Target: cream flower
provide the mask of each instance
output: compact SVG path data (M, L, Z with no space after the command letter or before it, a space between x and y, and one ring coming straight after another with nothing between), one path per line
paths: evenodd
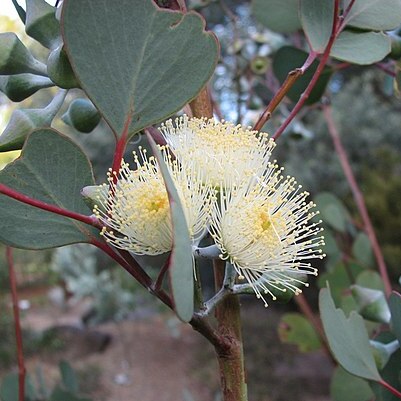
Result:
M101 234L116 247L141 255L155 255L167 252L172 249L172 230L168 196L160 170L154 156L147 157L146 150L140 148L139 155L134 153L135 170L131 170L128 163L123 162L119 172L117 184L113 180L115 173L108 172L108 184L103 184L108 190L103 197L99 197L99 205L95 207L94 212L104 225ZM161 151L175 185L181 201L191 238L196 243L203 235L209 222L214 193L210 186L205 185L203 177L194 164L188 163L179 164L176 160L172 159L167 147L162 147Z
M185 115L175 120L175 125L171 119L161 125L160 129L166 141L179 160L189 160L201 170L208 181L215 187L228 187L239 186L253 177L264 173L272 151L275 145L273 140L269 139L267 133L259 133L225 121L217 122L212 119L189 118Z
M292 177L282 177L282 170L275 164L269 164L268 170L263 177L252 184L233 190L228 189L220 197L220 201L215 205L210 230L211 234L222 253L221 257L231 262L238 274L240 279L246 279L252 287L258 298L262 298L266 306L265 293L275 299L272 289L283 291L290 290L297 294L301 292L299 286L305 284L305 274L317 275L317 269L313 268L307 260L324 257L320 248L324 243L322 236L317 235L322 229L317 224L310 221L317 213L310 210L315 206L312 202L306 203L308 192L300 192L300 188Z

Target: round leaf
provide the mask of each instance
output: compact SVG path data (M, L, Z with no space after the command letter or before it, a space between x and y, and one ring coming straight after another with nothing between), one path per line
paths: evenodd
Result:
M329 290L325 288L320 291L319 304L323 326L331 350L334 356L343 368L353 375L370 380L380 381L381 378L376 366L370 347L368 335L362 317L355 312L351 312L350 316L347 320L343 311L336 308Z
M352 246L352 252L357 261L361 262L363 265L371 267L374 265L372 248L371 247L370 241L368 237L365 233L359 233L356 238Z
M369 30L391 30L397 28L401 23L401 0L355 0L350 10L345 19L346 25ZM350 5L351 0L344 0L344 10Z
M391 51L391 41L389 37L383 33L373 32L365 32L343 31L336 40L330 54L331 56L340 60L356 64L367 65L380 61Z
M329 40L332 31L334 12L334 1L310 0L300 0L300 14L302 27L308 40L309 44L314 51L318 53L323 53Z
M0 183L34 199L82 214L87 214L88 209L80 194L81 189L86 186L95 184L90 164L87 158L80 148L68 138L51 129L40 129L32 133L28 138L25 144L20 157L0 171ZM90 242L91 238L97 235L97 231L91 227L72 219L68 218L33 207L0 194L0 242L13 247L29 249L43 249L81 242Z
M301 25L298 14L298 0L252 0L252 12L256 19L262 24L273 31L283 33L289 33L294 32L301 28Z
M372 390L371 390L367 381L352 375L342 368L341 367L337 367L332 377L330 388L330 394L333 401L368 401L372 399L373 395Z
M218 51L217 41L212 33L205 32L203 19L195 12L183 13L158 8L152 0L122 0L117 3L104 0L64 0L62 26L65 47L73 69L82 87L117 135L121 135L125 124L130 122L129 131L130 135L173 114L194 98L212 75L217 61Z
M321 348L321 342L310 322L299 313L286 313L281 319L278 330L279 335L281 342L297 345L301 352L307 352L317 350Z

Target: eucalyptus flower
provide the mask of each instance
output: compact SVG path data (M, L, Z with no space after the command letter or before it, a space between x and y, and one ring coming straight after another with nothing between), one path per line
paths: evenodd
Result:
M267 305L264 295L269 294L273 300L276 298L272 290L285 291L289 290L299 295L301 285L307 286L306 275L317 275L317 271L308 260L325 257L320 248L324 243L324 238L318 234L323 230L319 226L320 222L311 221L319 212L310 210L316 206L313 202L307 202L308 193L302 191L293 177L282 177L282 168L270 163L266 172L261 178L252 180L246 185L238 189L227 188L220 194L220 198L214 207L210 232L216 244L221 250L221 258L229 261L234 267L240 279L246 279L258 297Z
M218 122L213 119L197 118L189 118L185 115L176 119L173 123L172 119L161 125L160 129L167 143L179 160L189 160L201 170L206 180L217 188L224 186L229 187L240 186L256 175L260 175L265 172L271 153L275 146L274 141L265 133L256 131L225 121Z
M102 184L109 190L101 192L105 194L99 197L99 205L95 206L94 212L104 225L101 234L115 247L130 251L139 255L156 255L171 251L173 242L170 209L168 195L157 161L153 156L148 157L145 149L139 148L139 155L134 152L135 169L131 170L128 163L123 162L117 178L117 173L109 171L108 176L108 184ZM210 218L212 204L214 197L214 190L209 186L205 184L202 174L193 163L180 163L171 157L168 147L161 147L163 156L178 192L185 216L192 241L196 244L204 234Z

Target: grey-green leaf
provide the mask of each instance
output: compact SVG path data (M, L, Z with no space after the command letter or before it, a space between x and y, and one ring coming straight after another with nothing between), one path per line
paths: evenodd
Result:
M61 41L59 21L56 19L55 14L56 8L52 6L44 0L26 0L26 16L25 29L27 34L49 49L57 47L58 43Z
M303 29L310 45L313 50L318 53L323 53L329 40L332 31L334 14L334 1L320 0L300 0L300 16Z
M130 121L129 130L130 135L173 114L196 96L213 73L218 58L218 44L213 34L205 32L203 19L193 11L186 14L159 9L152 0L122 0L117 3L106 0L64 0L62 26L65 47L73 69L80 82L82 87L117 135L121 135L126 122Z
M397 28L401 23L401 0L355 0L350 11L344 20L346 25L369 30L391 30ZM351 0L344 0L344 10L350 5Z
M20 158L7 166L0 172L0 183L34 199L82 214L87 214L88 209L80 194L81 189L86 186L95 184L90 164L86 156L78 146L68 138L51 129L39 129L31 134L26 141ZM97 235L97 230L83 223L27 205L4 195L0 195L0 242L13 247L29 249L46 249L79 242L88 242Z
M276 32L287 33L295 32L301 28L301 24L298 13L298 0L252 0L252 12L256 19L264 26Z
M69 363L65 361L60 361L59 365L59 369L61 374L62 381L65 388L67 390L73 393L77 393L79 389L78 382L76 375L74 371Z
M368 382L349 373L340 366L335 369L335 370L331 380L330 389L330 394L333 401L368 401L372 399L373 393L369 386Z
M368 335L362 317L355 312L351 312L350 317L347 319L343 311L336 308L330 293L329 289L323 289L320 291L319 304L324 330L331 350L334 356L343 368L352 374L369 380L380 381L381 377L377 369L370 347Z
M151 145L154 154L157 159L167 190L169 199L173 230L173 246L170 257L168 269L175 310L178 316L182 321L187 322L191 320L194 310L194 285L193 266L191 242L188 228L185 216L178 193L161 153L151 136L147 135L148 139Z
M365 233L361 232L356 237L352 246L352 252L357 261L361 262L365 266L371 267L374 265L372 248L368 237Z
M400 345L401 345L401 296L398 292L393 291L389 299L389 306L391 314L391 318L392 330L393 332L396 336Z
M328 192L322 192L315 197L315 201L317 205L317 208L320 212L320 216L324 223L328 224L335 229L342 232L346 232L346 227L349 217L348 213L340 199L334 195Z
M331 56L340 60L356 64L367 65L380 61L391 51L391 40L387 35L381 32L365 32L343 31L336 40L330 54Z

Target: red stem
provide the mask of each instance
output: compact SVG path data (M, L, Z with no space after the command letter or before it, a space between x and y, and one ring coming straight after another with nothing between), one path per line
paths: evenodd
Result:
M394 395L399 398L401 399L401 392L396 389L390 385L390 384L383 380L377 382L384 387Z
M340 20L338 16L339 6L339 0L335 0L333 19L332 30L330 37L324 52L316 70L310 82L291 112L282 125L278 129L273 136L274 141L278 139L290 123L297 114L304 104L309 97L311 92L319 78L326 64L330 54L331 49L334 43L342 28L339 24Z
M20 320L16 279L13 259L13 255L12 248L6 246L6 256L9 269L9 278L11 290L13 309L15 325L16 344L17 348L18 370L18 374L19 378L18 383L18 401L24 401L25 397L25 380L26 370L24 360L23 349L22 334Z
M4 185L0 183L0 193L1 193L23 203L36 207L40 209L80 221L86 224L99 228L101 227L98 220L93 216L88 216L61 208L57 206L53 205L31 198Z
M388 75L394 78L396 77L396 72L390 69L385 65L382 63L376 63L375 66L384 72Z
M356 180L351 167L345 150L342 144L341 139L333 118L330 107L326 105L323 109L324 114L333 143L345 175L350 187L356 204L362 219L367 236L368 235L377 263L381 277L382 277L385 289L386 295L389 296L391 292L391 285L386 266L383 255L367 210L363 195Z
M170 255L165 263L162 267L155 282L154 287L155 290L158 291L161 289L163 282L165 276L167 272L170 265L170 263L171 253Z
M125 121L121 137L117 140L112 167L112 171L117 173L113 177L113 181L115 185L119 177L117 176L121 166L121 163L127 143L128 139L128 133L130 124L132 120L132 113L129 113Z
M158 298L165 304L170 308L173 309L172 302L169 296L162 290L157 291L153 289L153 283L151 277L137 264L128 263L125 258L117 254L106 242L100 241L96 239L92 239L91 244L99 248L113 259L119 264L131 275L143 286L150 292Z

